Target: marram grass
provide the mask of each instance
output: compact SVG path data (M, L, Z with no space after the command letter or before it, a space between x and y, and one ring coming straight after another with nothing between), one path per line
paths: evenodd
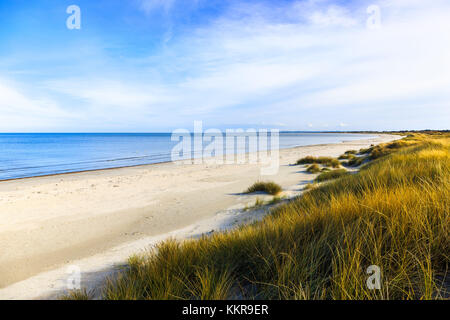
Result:
M306 170L307 172L312 173L319 173L321 170L319 166L317 166L319 165L315 163L310 165L309 165Z
M231 231L184 242L166 241L147 254L130 258L129 267L117 278L110 280L103 294L104 299L402 299L437 299L448 298L449 277L448 272L449 253L450 159L449 135L414 135L398 142L401 146L389 149L389 144L381 149L389 151L364 165L358 173L344 176L309 190L304 195L276 208L260 222ZM369 290L366 285L366 270L371 265L380 266L382 274L380 290Z
M340 163L337 159L330 157L317 157L307 156L296 161L296 165L305 164L322 164L322 165L334 168L338 168L340 167Z
M246 193L262 192L267 193L272 195L276 195L280 193L282 190L281 186L273 182L263 182L259 181L250 186L245 192Z
M315 179L316 182L322 182L334 179L350 174L346 169L338 169L334 170L322 172L319 176L318 175Z

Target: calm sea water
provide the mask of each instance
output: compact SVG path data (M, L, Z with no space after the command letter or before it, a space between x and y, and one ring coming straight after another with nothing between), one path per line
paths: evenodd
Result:
M0 134L0 180L37 176L62 173L147 164L169 161L171 160L171 151L176 142L171 141L171 133L154 133L140 134L128 133L108 134L92 133L62 134L51 133L53 134ZM340 142L361 139L372 138L374 135L354 134L314 133L280 133L279 145L280 149L298 146ZM228 150L224 152L241 152L244 150Z

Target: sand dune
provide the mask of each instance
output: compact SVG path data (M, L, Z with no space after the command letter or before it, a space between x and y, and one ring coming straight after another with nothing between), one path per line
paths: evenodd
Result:
M294 196L300 193L304 185L312 180L313 176L305 172L303 167L289 165L305 155L323 156L337 156L349 149L357 149L399 138L391 135L381 135L374 139L323 145L299 147L280 151L280 170L276 176L261 177L259 167L255 165L179 165L170 163L42 177L0 182L0 299L20 299L53 298L66 291L67 265L77 265L81 268L83 285L93 288L122 264L129 255L152 245L168 237L186 238L231 227L236 224L262 217L265 211L243 211L244 206L253 204L256 196L239 194L257 179L272 180L282 185L287 196Z

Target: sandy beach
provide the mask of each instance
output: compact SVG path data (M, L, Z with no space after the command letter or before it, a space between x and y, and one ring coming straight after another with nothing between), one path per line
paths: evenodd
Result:
M193 237L206 233L232 227L237 224L262 217L265 211L247 211L242 209L253 204L258 196L240 193L257 180L272 180L281 185L286 196L290 197L300 194L304 185L310 182L314 176L305 172L304 166L291 166L298 158L309 155L335 157L350 149L357 149L400 138L400 136L380 135L374 139L345 142L337 144L309 146L280 150L280 168L278 174L273 176L260 176L259 166L247 164L219 165L193 165L169 163L32 178L0 182L0 299L25 299L56 298L67 289L67 266L77 265L82 273L82 285L92 289L124 263L131 254L141 251L168 237L182 238Z

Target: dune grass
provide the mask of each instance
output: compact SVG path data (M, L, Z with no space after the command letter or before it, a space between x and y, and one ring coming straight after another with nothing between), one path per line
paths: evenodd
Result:
M321 171L320 167L318 165L314 163L314 164L309 165L306 170L307 172L312 173L317 173Z
M255 183L247 189L244 193L264 192L269 194L271 195L275 195L279 194L282 190L281 186L273 182L262 182L260 181Z
M340 167L340 163L337 159L330 157L316 157L308 156L297 160L296 165L307 164L322 164L322 165L334 168L338 168Z
M353 167L357 167L361 165L370 158L366 157L368 156L362 156L356 157L356 156L349 159L349 160L344 163L342 163L343 165Z
M92 295L88 293L85 289L80 289L78 290L73 290L67 294L68 295L62 297L62 300L91 300L92 296Z
M298 160L297 159L296 165L307 164L311 164L316 163L317 159L316 157L311 156L307 156L303 158L302 158Z
M340 160L347 159L348 161L341 162L343 166L358 167L370 160L374 160L387 155L401 148L414 145L417 143L417 135L415 136L412 135L407 138L390 143L381 144L376 146L372 146L369 148L360 149L357 156L355 155L354 150L348 151L344 154L339 157Z
M360 155L362 155L370 153L373 147L369 147L371 148L365 148L359 149L361 150L357 153Z
M365 149L360 150L359 154L364 155L368 155L368 159L374 160L386 155L390 154L398 149L410 146L417 144L421 136L417 135L415 136L410 136L405 139L395 141L390 143L386 143L375 146Z
M318 187L318 184L316 183L309 183L305 185L304 190L306 191L311 190Z
M356 156L355 155L350 153L350 154L345 153L338 157L339 160L348 160L356 158Z
M315 179L316 182L322 182L338 178L346 175L350 173L345 169L336 169L338 170L333 170L325 172L323 172L318 176Z
M448 288L450 181L450 135L414 135L398 148L382 147L392 151L364 165L358 173L340 177L326 184L311 189L302 196L279 206L261 221L224 233L216 233L209 237L181 242L172 240L164 242L147 254L133 257L120 277L111 280L103 294L104 299L361 299L440 299L446 297ZM367 277L366 270L370 265L378 265L382 271L381 290L369 290L366 285Z

